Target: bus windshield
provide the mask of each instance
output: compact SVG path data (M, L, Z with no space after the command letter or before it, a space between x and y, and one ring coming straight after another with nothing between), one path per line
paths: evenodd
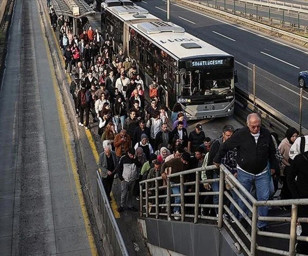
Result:
M211 70L203 70L183 71L182 69L180 76L180 86L181 96L192 96L197 95L195 96L208 95L225 95L230 93L233 88L232 77L232 72L225 72L219 69L219 72Z

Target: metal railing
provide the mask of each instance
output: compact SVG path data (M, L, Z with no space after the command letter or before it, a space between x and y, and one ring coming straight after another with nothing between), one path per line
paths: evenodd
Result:
M173 217L182 221L191 221L195 223L201 223L206 221L220 228L224 227L229 230L231 235L240 245L243 251L248 255L256 255L257 251L261 251L278 255L296 255L295 248L297 241L304 241L308 242L308 236L297 236L296 231L296 227L297 223L308 222L308 218L298 218L297 213L297 209L299 205L308 205L308 199L286 200L279 200L257 201L238 181L228 170L225 166L221 165L219 173L219 178L213 179L201 180L201 172L217 169L215 166L209 166L205 168L199 168L169 175L168 175L165 185L161 177L145 180L140 182L140 217L163 218L169 220ZM291 206L291 210L289 216L258 216L258 207L268 207L287 206ZM264 245L261 242L257 245L257 237L267 237L284 240L289 240L289 248L285 250ZM277 224L290 225L286 232L277 232L262 231L257 228L257 221L264 221L269 223L269 228L273 223ZM212 184L214 181L225 186L219 186L219 191L215 192L199 189L206 183ZM218 196L219 200L219 204L203 203L204 197L214 195ZM209 209L211 208L217 209L217 217L205 213L202 209ZM177 206L181 208L179 215L171 212L172 208ZM238 205L240 201L248 208L248 214ZM172 187L179 187L180 194L172 194ZM247 225L245 227L235 214L242 217L245 221ZM176 197L180 197L180 203L176 204L172 201ZM176 177L180 179L179 183L170 182Z
M100 174L97 171L97 189L98 207L100 215L100 217L107 239L111 246L113 250L113 255L122 255L127 256L129 255L120 231L117 224L111 208L106 194L101 180Z

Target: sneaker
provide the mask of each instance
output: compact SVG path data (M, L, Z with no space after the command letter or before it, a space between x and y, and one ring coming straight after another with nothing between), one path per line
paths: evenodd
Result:
M140 197L138 196L136 196L136 200L139 201L140 199Z
M120 206L120 207L116 210L120 213L124 211L124 207Z
M79 122L79 126L85 126L80 122Z
M85 126L85 129L88 130L90 128L87 126Z
M174 212L174 219L176 220L180 220L181 216L180 218L180 214L179 211L175 211L177 212Z

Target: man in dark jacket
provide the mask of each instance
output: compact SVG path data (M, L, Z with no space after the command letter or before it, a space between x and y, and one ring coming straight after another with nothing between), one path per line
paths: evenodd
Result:
M180 145L184 148L186 148L188 144L188 133L186 129L185 127L184 129L184 123L181 121L180 120L177 124L177 125L172 132L172 136L173 148L175 144L176 145Z
M307 136L297 138L293 144L290 149L290 155L291 163L288 175L287 176L287 182L290 190L294 199L308 198L308 172L307 168L308 164L308 136ZM308 254L308 242L298 241L297 253L304 254ZM298 217L308 217L308 205L300 205L298 209ZM308 223L303 222L301 223L302 229L301 236L308 236Z
M237 152L236 160L237 164L237 176L238 180L245 188L249 192L251 189L253 184L255 183L257 200L264 201L268 200L270 195L270 180L269 178L270 172L274 172L275 160L276 162L275 153L275 148L269 131L261 126L261 119L257 113L252 113L247 116L247 127L244 127L238 130L232 137L222 144L218 153L214 159L214 163L220 164L223 158L228 151L236 148ZM263 206L258 208L258 212L259 216L268 216L268 208ZM258 221L258 228L262 230L266 228L267 222L262 221ZM243 202L240 200L239 205L248 215L248 210Z
M227 141L229 139L230 139L233 134L234 130L233 126L229 125L225 125L222 132L222 136L215 140L212 145L209 152L207 165L209 166L214 164L213 161L214 158L218 152L221 145ZM208 179L215 179L219 178L219 170L209 170L211 171L206 171L207 180ZM212 184L206 183L204 184L204 188L208 190L212 187L213 192L218 192L219 190L219 182L213 182ZM213 203L217 205L219 203L219 199L218 195L213 195ZM218 210L217 208L215 210L217 215Z
M171 149L171 145L170 144L172 136L170 131L168 129L168 125L165 123L164 122L161 126L161 131L159 131L156 135L155 142L154 146L155 150L160 150L161 147L165 147L169 149L169 150Z
M205 135L203 131L202 126L201 124L197 124L195 128L196 129L191 132L190 132L188 140L188 152L194 153L196 149L200 148L199 147L203 142L205 138Z

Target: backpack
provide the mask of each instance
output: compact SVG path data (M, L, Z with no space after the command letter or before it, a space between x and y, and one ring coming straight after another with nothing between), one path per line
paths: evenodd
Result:
M81 96L80 94L81 98L81 105L83 105L83 106L87 104L87 99L86 92L82 91L81 92Z

